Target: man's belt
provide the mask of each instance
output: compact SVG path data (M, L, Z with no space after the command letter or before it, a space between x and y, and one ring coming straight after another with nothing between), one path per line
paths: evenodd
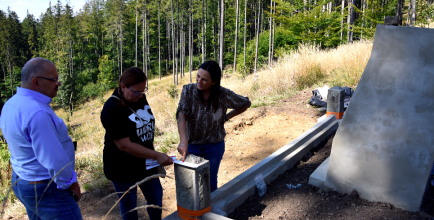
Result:
M48 180L43 180L39 181L29 181L29 184L40 184L45 182L46 181L50 181Z

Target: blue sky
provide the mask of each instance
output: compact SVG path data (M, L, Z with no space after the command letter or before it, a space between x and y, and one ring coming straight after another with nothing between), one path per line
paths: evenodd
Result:
M40 17L41 13L45 12L49 5L50 0L0 0L0 10L6 12L9 5L11 11L15 11L19 17L20 21L21 21L25 18L27 14L27 9L31 15L32 13L36 19ZM61 0L63 6L68 1L73 8L75 13L82 8L86 1L87 0ZM58 0L51 1L52 5L56 4Z

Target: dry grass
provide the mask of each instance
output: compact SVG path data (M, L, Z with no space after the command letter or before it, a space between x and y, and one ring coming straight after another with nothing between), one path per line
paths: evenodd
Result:
M368 61L369 60L372 48L372 42L368 41L359 41L352 44L341 45L335 49L331 49L324 51L322 51L315 47L311 46L301 45L297 51L297 52L285 57L293 67L293 73L296 78L302 78L309 74L310 70L319 68L324 78L320 78L319 81L313 81L307 84L303 87L309 87L315 84L323 84L328 83L330 87L335 86L349 86L353 87L357 85Z
M357 42L324 51L312 46L300 45L299 49L280 58L278 62L274 64L272 68L263 69L254 74L243 77L239 74L229 71L225 72L222 81L223 86L241 95L249 97L252 102L252 107L270 105L283 98L287 98L298 89L309 88L326 84L331 87L336 85L343 86L356 86L369 59L372 47L372 42ZM103 104L98 98L76 107L73 117L67 117L67 113L62 110L56 110L56 114L63 118L68 126L72 137L79 142L76 154L76 165L79 181L84 191L104 185L108 182L103 175L102 160L104 137L105 132L100 121L100 114ZM179 100L179 96L174 98L170 96L168 91L173 84L173 76L167 76L160 79L149 80L149 87L148 100L156 120L156 129L155 146L157 150L173 155L179 140L175 118L175 114ZM183 85L188 84L190 79L188 71L185 78L180 78L176 90L179 95ZM104 101L111 97L113 89L104 96ZM9 205L7 213L13 212L15 205ZM195 82L196 70L192 74L192 81ZM308 76L313 73L314 77Z

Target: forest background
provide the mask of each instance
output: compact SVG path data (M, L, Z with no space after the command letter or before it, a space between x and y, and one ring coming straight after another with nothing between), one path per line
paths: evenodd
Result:
M78 13L74 13L69 4L64 5L59 1L51 6L38 18L29 13L21 22L14 10L0 11L0 102L4 103L15 94L21 79L20 73L24 63L33 57L42 57L53 61L57 67L62 85L59 89L58 96L53 99L53 108L65 112L62 116L68 124L74 113L79 114L76 110L78 106L94 98L102 103L108 90L117 87L117 80L123 71L130 67L135 66L142 68L150 79L156 79L173 74L173 84L193 82L191 72L206 60L216 60L224 70L224 75L235 73L241 80L262 68L278 70L276 66L280 60L292 54L306 49L304 45L310 45L316 49L327 51L362 41L373 39L376 25L384 22L385 16L397 16L400 24L410 26L429 27L433 25L434 9L434 0L238 0L88 0ZM4 200L6 190L10 184L10 172L9 154L5 141L0 140L0 201ZM296 89L303 89L313 85L322 75L320 68L315 64L306 69L307 75L303 75L295 80ZM101 174L101 157L96 156L79 158L77 167L97 170ZM100 124L87 121L89 125L85 134L102 130ZM176 139L176 131L165 133L172 142ZM178 92L174 86L166 92L174 98ZM347 53L339 53L339 56L353 56L351 47ZM174 113L168 111L170 121ZM258 86L252 85L251 89L256 90ZM174 106L168 107L163 108L175 110ZM363 69L358 70L360 78ZM158 85L154 82L150 87ZM101 139L102 135L94 135Z
M433 0L333 0L275 0L151 0L88 0L78 13L74 13L69 4L64 5L59 1L51 6L38 18L31 14L27 15L21 23L15 11L0 11L0 98L3 103L16 92L16 87L20 85L20 72L23 65L32 57L43 57L54 62L59 72L62 85L59 89L59 95L53 100L54 104L73 114L74 106L92 97L101 96L109 89L117 86L116 81L122 72L129 67L137 66L143 69L150 79L174 73L174 84L178 84L178 77L183 77L203 62L210 59L218 61L221 67L234 70L245 75L271 63L285 53L297 48L300 42L318 45L322 48L332 48L355 40L372 39L375 32L376 24L383 23L385 16L399 15L406 25L429 26L434 13Z

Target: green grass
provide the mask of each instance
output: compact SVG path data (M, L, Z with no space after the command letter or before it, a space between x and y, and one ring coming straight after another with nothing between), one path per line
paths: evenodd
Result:
M10 162L10 153L7 145L1 136L0 141L0 203L4 203L3 202L6 198L6 194L11 184L11 180L12 170ZM17 199L13 193L12 191L8 198L8 202L13 202L17 201Z
M155 138L155 142L156 150L163 153L168 153L171 149L176 148L180 140L179 141L179 136L177 132L178 131L172 131L170 132L166 132L163 134Z

